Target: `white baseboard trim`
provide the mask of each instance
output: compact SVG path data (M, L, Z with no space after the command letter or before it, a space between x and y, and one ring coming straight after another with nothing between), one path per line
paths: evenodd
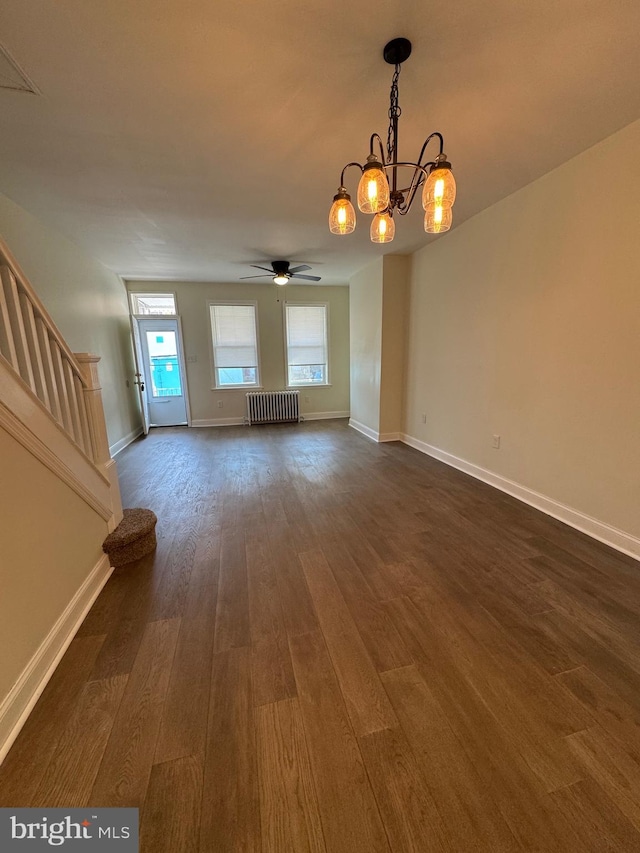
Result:
M233 426L238 425L244 425L245 421L244 418L239 418L234 418L204 419L196 419L191 421L191 426L195 428L206 427Z
M3 761L79 628L86 615L109 578L113 570L109 563L108 556L103 554L55 623L42 643L27 665L10 691L0 704L0 765Z
M326 412L303 413L302 417L304 421L348 418L350 414L349 411L324 411Z
M382 443L403 440L403 434L399 432L391 433L381 433L376 431L356 420L350 417L349 426L378 443Z
M349 422L349 426L372 440L378 442L379 438L379 433L362 423L350 417Z
M110 454L112 458L114 457L126 447L134 441L141 435L143 434L143 428L141 426L126 435L109 448Z
M640 561L640 540L632 535L559 502L549 497L426 443L407 434L403 434L400 440L415 449L490 485L615 549Z

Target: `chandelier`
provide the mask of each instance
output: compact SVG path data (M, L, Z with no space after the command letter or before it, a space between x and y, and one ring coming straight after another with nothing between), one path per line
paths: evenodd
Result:
M334 197L329 216L329 226L332 233L342 235L354 232L356 225L356 214L344 182L345 171L351 167L357 167L361 173L357 194L357 204L361 212L374 215L370 230L371 241L385 244L393 240L395 232L394 214L404 215L408 213L418 190L422 187L422 204L425 212L424 228L427 233L441 233L450 229L452 221L452 209L456 194L456 185L450 163L443 151L444 141L441 133L435 132L427 136L416 163L398 160L398 124L401 113L398 98L398 81L402 63L411 55L411 42L404 38L396 38L386 45L383 52L384 60L395 67L391 85L386 157L380 136L375 132L370 138L370 152L364 165L356 162L349 163L342 169L339 189ZM433 139L439 140L439 153L433 161L421 162L427 147ZM413 169L413 174L408 186L399 188L399 168ZM379 154L374 152L375 142L379 148Z

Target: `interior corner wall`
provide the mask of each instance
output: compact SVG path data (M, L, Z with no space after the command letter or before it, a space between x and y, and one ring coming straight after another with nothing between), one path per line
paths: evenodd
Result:
M383 259L382 336L380 406L380 438L385 439L398 438L402 432L404 377L407 320L408 280L411 260L410 256L396 255L386 255Z
M380 402L382 355L382 328L384 259L380 257L369 264L350 279L349 286L351 419L356 428L364 428L377 436L380 431Z
M640 121L629 126L468 221L415 254L412 265L404 431L409 437L507 479L638 539L640 533L640 215ZM500 449L492 449L493 435L500 435Z
M92 352L101 356L99 370L109 441L112 446L134 435L141 424L133 382L126 388L126 379L133 379L134 371L127 298L124 286L118 277L61 235L52 230L5 196L0 195L0 233L73 352Z

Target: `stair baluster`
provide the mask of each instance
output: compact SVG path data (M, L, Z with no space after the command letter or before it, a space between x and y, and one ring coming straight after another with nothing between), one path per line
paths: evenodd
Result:
M8 311L9 327L12 332L17 358L17 369L24 382L37 394L35 382L20 303L16 279L9 267L1 267L0 272Z
M62 416L61 407L52 356L52 343L48 333L46 324L42 317L36 315L36 332L40 345L40 349L42 357L44 380L47 388L49 401L48 406L49 410L58 423L62 424Z
M30 354L30 361L35 384L35 392L49 411L51 410L47 388L44 376L43 360L35 322L35 314L33 306L26 293L22 291L19 296L27 347Z

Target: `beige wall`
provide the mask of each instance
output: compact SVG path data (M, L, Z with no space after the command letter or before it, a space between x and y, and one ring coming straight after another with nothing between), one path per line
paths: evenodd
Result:
M399 436L402 430L402 413L407 314L409 256L387 255L376 259L350 279L351 403L351 417L356 427L364 427L376 438L382 440Z
M112 446L137 429L140 421L133 386L127 389L125 380L134 378L126 294L120 279L61 235L53 231L7 198L0 195L0 233L46 307L71 349L76 352L94 352L102 357L99 367L109 440Z
M330 386L301 389L301 410L304 415L339 413L344 417L349 411L349 299L347 287L334 287L291 285L281 288L268 281L258 284L238 282L226 284L183 282L126 282L129 291L148 292L175 292L182 325L192 421L196 423L232 419L241 420L246 413L246 389L213 390L212 350L208 306L210 300L257 302L261 377L261 383L265 390L282 390L286 382L283 301L307 303L329 303L329 354Z
M377 258L349 280L350 312L350 364L351 386L351 419L377 433L379 429L380 413L381 352L382 330L382 306L383 258Z
M405 353L406 345L408 291L408 278L411 256L387 255L383 257L383 296L380 408L380 425L379 429L381 436L397 436L402 432Z
M65 484L5 431L0 429L0 568L0 704L101 556L101 544L108 532L106 523Z
M413 258L410 293L410 327L404 432L433 446L496 473L635 536L640 536L640 215L640 122L635 123L477 216L419 252ZM501 450L492 449L493 434L501 435Z

